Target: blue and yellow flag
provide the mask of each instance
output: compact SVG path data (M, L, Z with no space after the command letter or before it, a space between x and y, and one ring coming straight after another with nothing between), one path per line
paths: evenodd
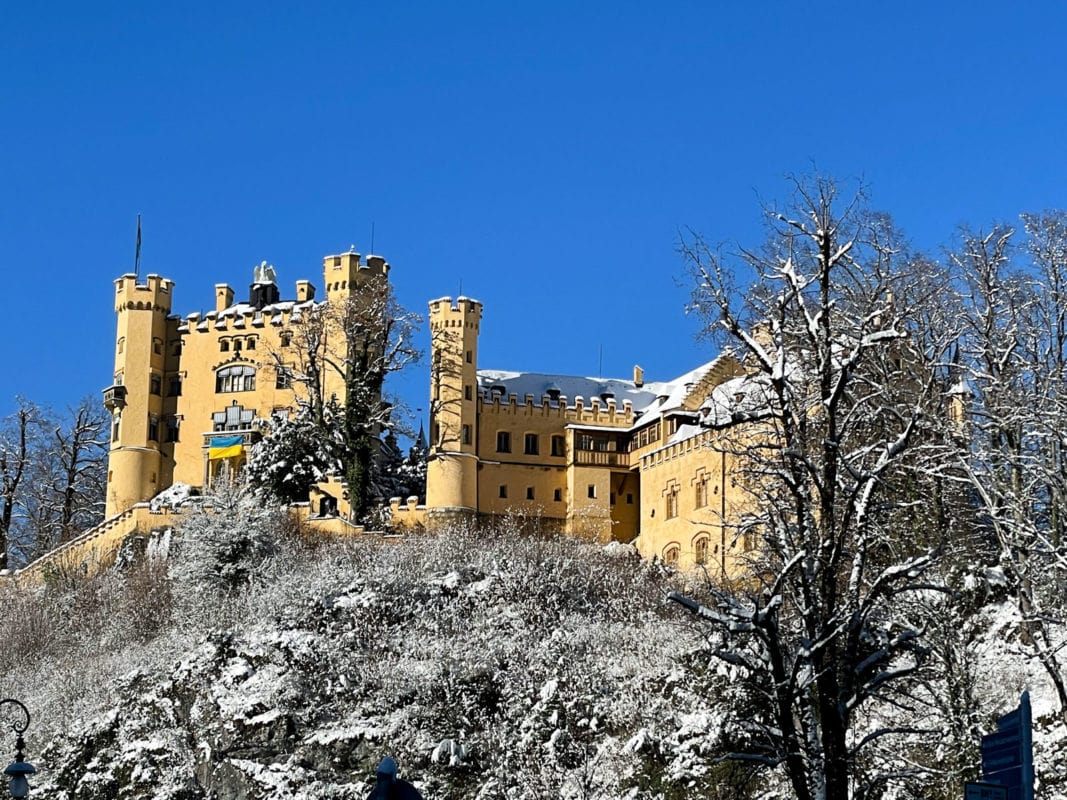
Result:
M240 456L243 451L243 438L240 434L233 436L219 436L211 438L209 448L209 460L215 460Z

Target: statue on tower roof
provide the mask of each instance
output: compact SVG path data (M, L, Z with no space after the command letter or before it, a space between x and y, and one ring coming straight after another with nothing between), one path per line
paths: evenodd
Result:
M274 267L270 265L264 259L259 266L254 267L254 271L253 284L276 284L276 273Z

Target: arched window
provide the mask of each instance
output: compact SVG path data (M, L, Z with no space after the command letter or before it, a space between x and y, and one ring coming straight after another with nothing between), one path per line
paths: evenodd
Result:
M693 546L694 554L694 563L699 566L707 564L708 552L710 537L705 533L701 533L695 537Z
M216 393L250 391L255 390L255 369L250 366L231 366L216 371Z
M668 566L677 566L680 553L680 548L678 544L673 543L666 546L663 551L663 556L662 556L664 564Z

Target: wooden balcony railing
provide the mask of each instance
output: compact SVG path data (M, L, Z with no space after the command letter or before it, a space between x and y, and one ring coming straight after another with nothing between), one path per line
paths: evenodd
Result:
M630 462L629 453L616 451L580 450L576 450L574 462L577 465L586 466L629 467Z

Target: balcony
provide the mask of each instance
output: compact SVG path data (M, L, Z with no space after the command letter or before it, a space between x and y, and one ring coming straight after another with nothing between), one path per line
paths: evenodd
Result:
M127 387L123 385L116 384L106 388L103 392L103 404L108 411L114 413L116 410L120 412L126 407Z
M204 440L203 448L211 448L212 439L219 437L241 437L241 446L248 447L257 442L262 438L262 434L257 430L244 429L238 430L217 431L203 434Z
M575 450L574 464L581 466L596 466L628 468L630 464L629 453L616 451L586 450Z

